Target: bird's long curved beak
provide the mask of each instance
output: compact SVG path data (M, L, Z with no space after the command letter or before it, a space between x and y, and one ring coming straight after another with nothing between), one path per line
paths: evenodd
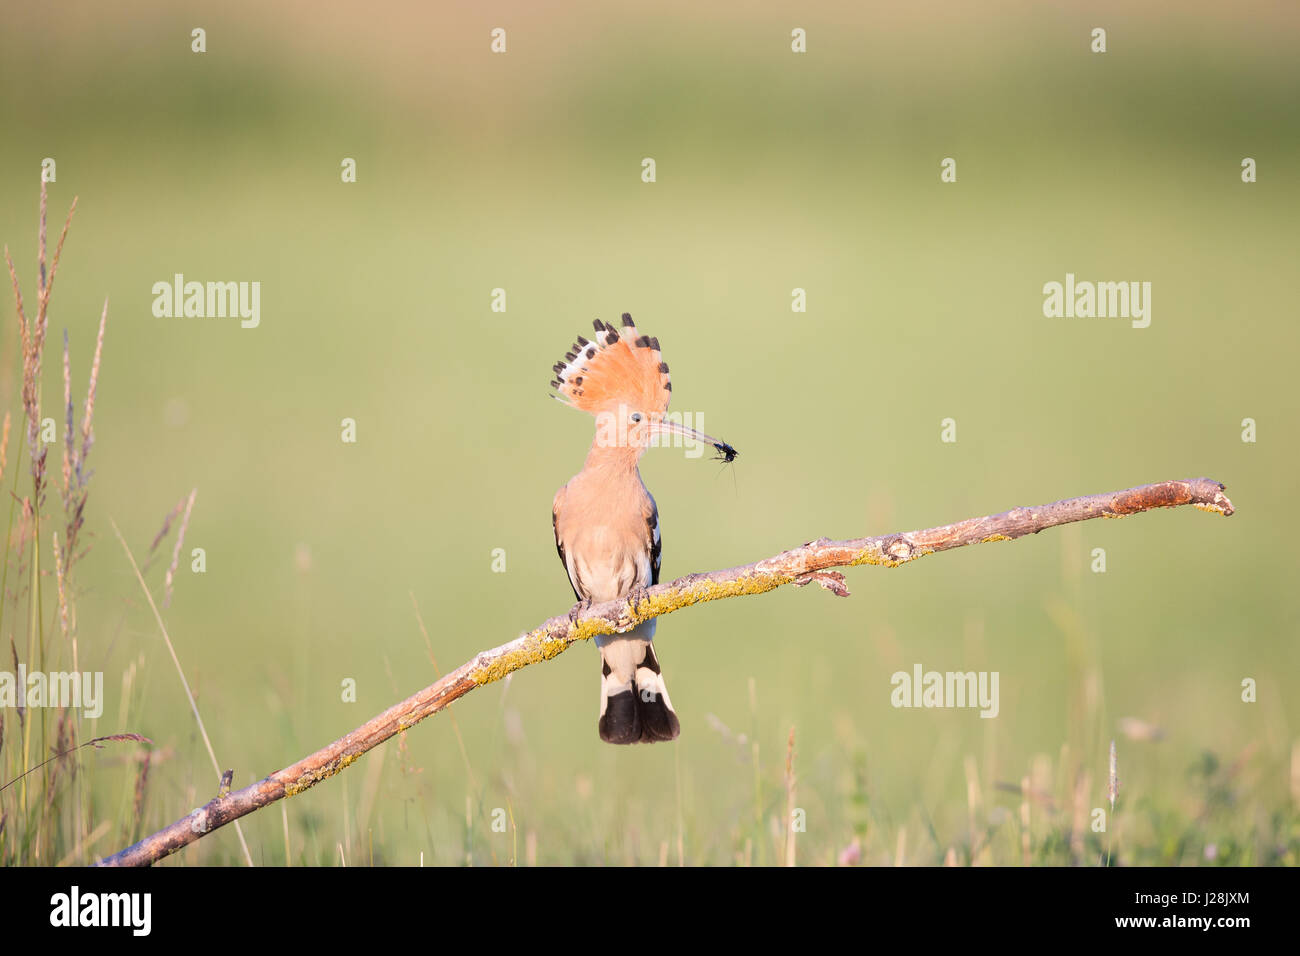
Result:
M711 447L716 450L725 461L731 462L739 455L734 446L670 419L660 419L652 426L652 435L660 438L659 445L668 444L661 438L671 436L681 439L684 444L690 445L696 443Z

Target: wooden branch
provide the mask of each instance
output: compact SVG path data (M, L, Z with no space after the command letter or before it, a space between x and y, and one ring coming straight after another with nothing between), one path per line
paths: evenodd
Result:
M984 542L1011 540L1052 527L1099 517L1116 518L1150 510L1188 505L1227 516L1234 511L1221 483L1205 478L1149 484L1118 492L1075 498L1037 507L1023 508L919 531L840 541L819 539L753 564L707 573L695 573L648 589L636 599L621 599L570 611L499 647L488 650L319 751L239 791L225 793L136 844L100 861L100 865L147 865L177 851L227 823L281 799L296 795L337 773L371 749L443 709L475 688L499 680L522 667L555 657L580 640L628 630L646 620L706 601L767 592L787 583L800 587L814 582L843 597L849 594L842 575L829 569L867 564L896 567L928 554Z

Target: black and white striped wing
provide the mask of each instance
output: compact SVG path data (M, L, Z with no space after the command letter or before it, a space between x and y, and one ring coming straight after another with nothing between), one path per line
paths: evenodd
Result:
M659 583L661 558L661 539L659 517L656 505L652 496L647 493L649 499L650 511L647 520L647 527L650 539L650 555L651 575L650 586Z
M558 530L558 515L563 503L565 488L561 487L556 493L553 504L553 530L558 554L568 577L576 598L580 601L586 599L585 589L574 568L569 561L564 544Z

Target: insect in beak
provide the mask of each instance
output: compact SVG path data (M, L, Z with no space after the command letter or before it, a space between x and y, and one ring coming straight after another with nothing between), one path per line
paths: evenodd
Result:
M661 435L675 435L687 442L697 442L714 448L718 453L716 459L728 463L733 462L738 455L737 449L727 443L679 423L668 419L660 419L653 423L653 433Z

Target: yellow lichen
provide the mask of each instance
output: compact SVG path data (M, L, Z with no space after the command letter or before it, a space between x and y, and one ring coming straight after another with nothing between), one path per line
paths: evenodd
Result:
M934 549L930 547L918 546L907 543L911 550L906 556L894 556L885 551L878 549L863 549L847 566L855 566L868 565L895 568L924 556L934 553Z
M321 767L304 774L293 781L285 785L285 797L292 797L313 786L323 780L338 773L359 758L360 753L346 754L327 763Z

